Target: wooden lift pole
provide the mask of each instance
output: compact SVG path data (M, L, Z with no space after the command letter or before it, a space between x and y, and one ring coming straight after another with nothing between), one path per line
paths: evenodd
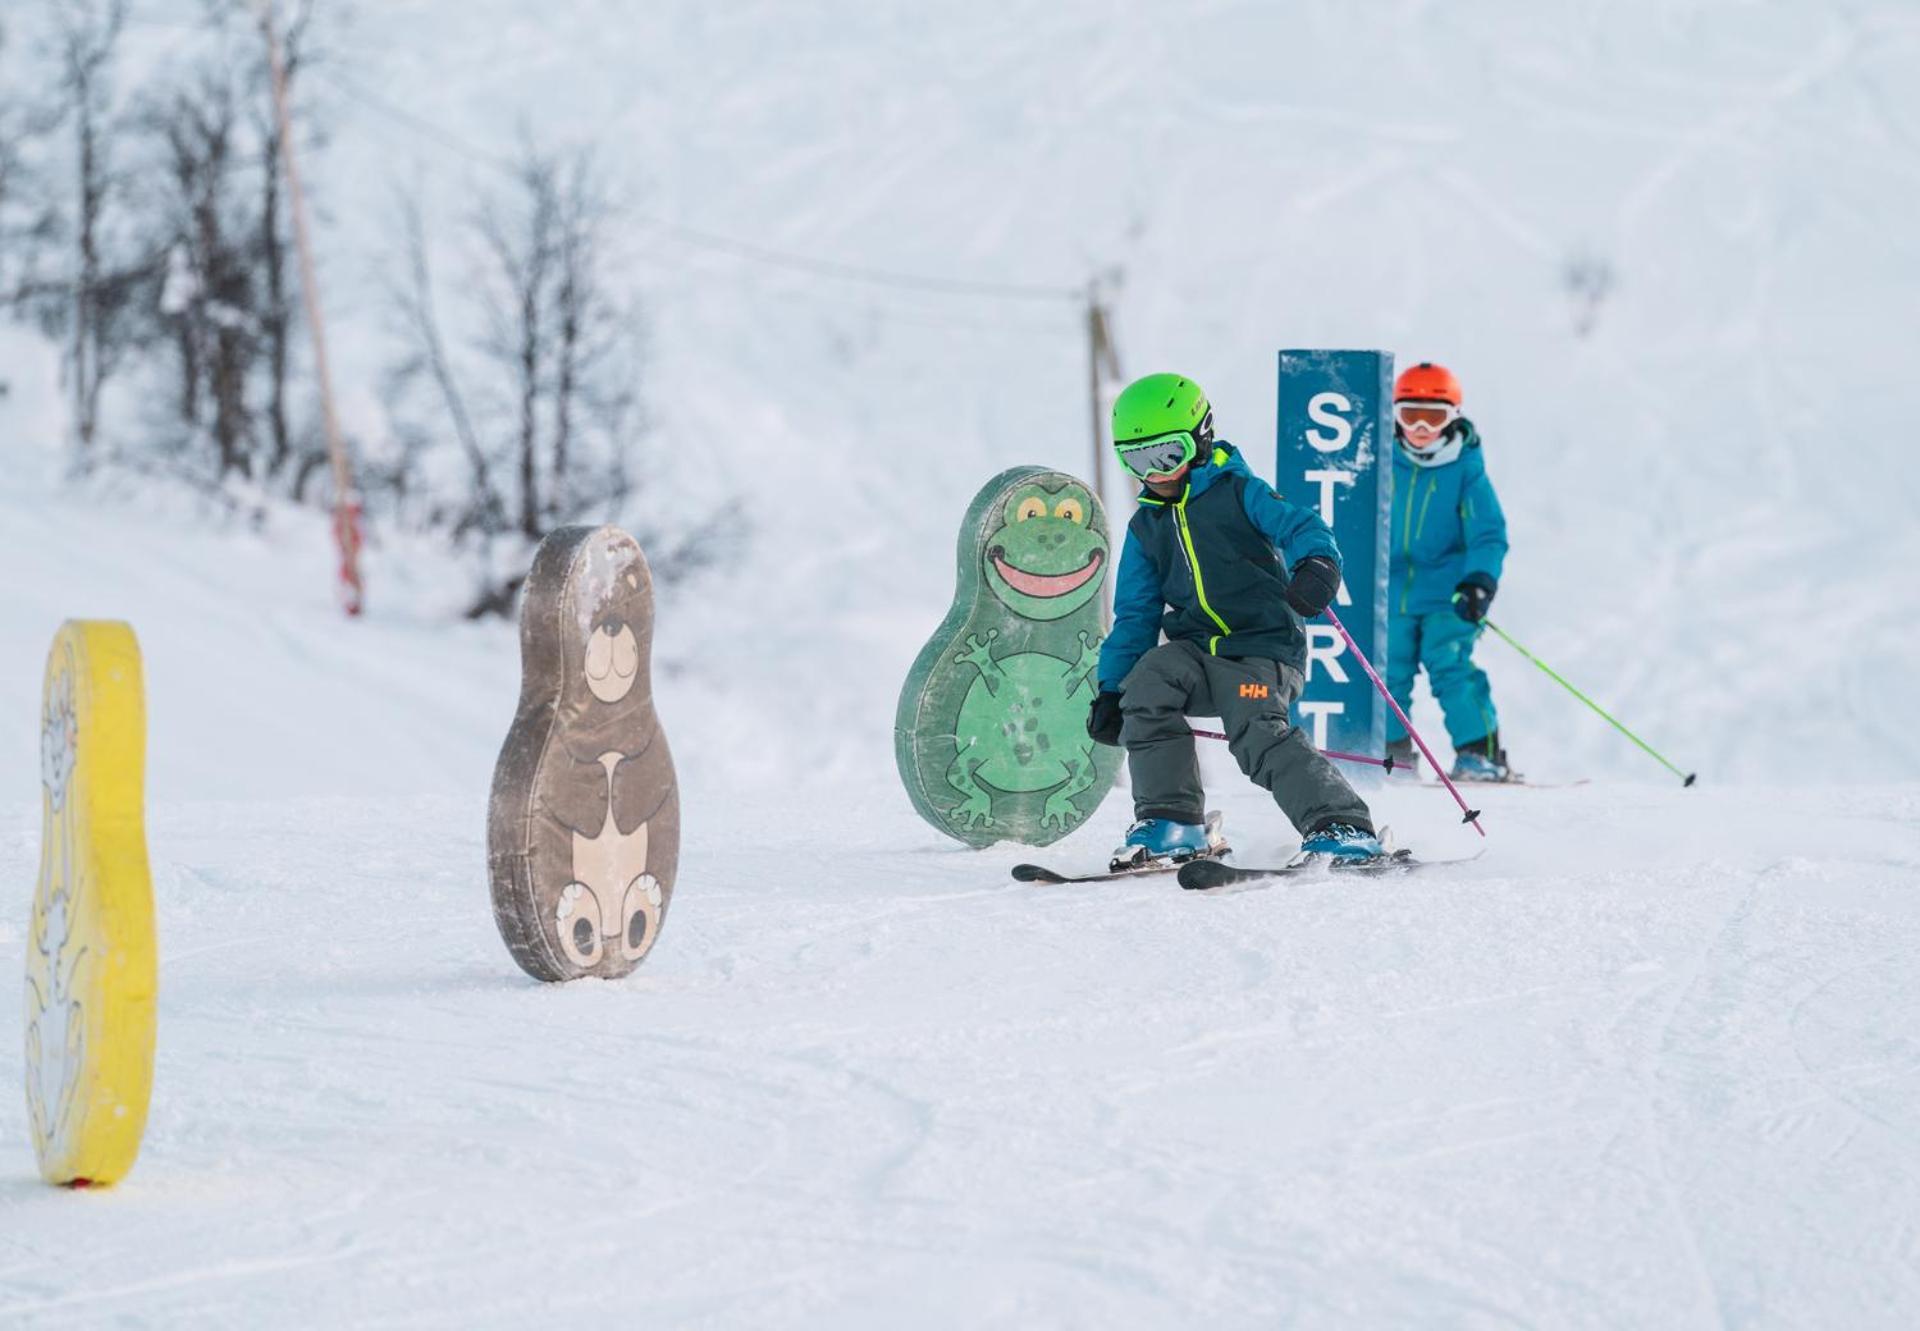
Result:
M334 529L340 555L339 592L342 605L349 617L362 612L364 591L359 565L361 545L361 510L353 482L352 468L336 411L321 304L310 240L304 194L298 169L287 91L286 69L276 29L272 0L254 0L255 11L266 43L280 151L288 185L294 237L321 401L324 434L331 461L335 492Z
M1105 505L1105 474L1108 460L1107 427L1107 405L1103 388L1105 382L1118 379L1120 373L1117 352L1113 344L1109 319L1098 279L1088 282L1086 311L1088 342L1088 368L1092 434L1091 483Z

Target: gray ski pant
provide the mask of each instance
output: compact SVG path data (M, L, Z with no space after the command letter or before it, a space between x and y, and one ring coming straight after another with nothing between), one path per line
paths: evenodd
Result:
M1204 819L1204 793L1188 716L1220 717L1238 766L1258 785L1269 791L1298 832L1306 834L1329 822L1342 822L1370 832L1375 830L1367 806L1333 765L1289 719L1289 709L1305 683L1301 672L1270 659L1214 657L1190 642L1177 640L1161 644L1142 657L1121 684L1122 742L1128 751L1136 818L1166 818L1196 824Z

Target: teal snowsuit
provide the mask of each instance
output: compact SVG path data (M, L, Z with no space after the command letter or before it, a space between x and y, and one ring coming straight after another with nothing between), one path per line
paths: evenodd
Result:
M1479 627L1460 618L1451 602L1456 586L1470 579L1497 588L1508 546L1504 515L1486 469L1480 441L1470 421L1463 418L1452 428L1463 435L1464 446L1456 460L1430 468L1413 464L1403 444L1396 443L1389 580L1389 642L1386 681L1395 701L1410 711L1416 670L1423 667L1443 712L1449 737L1455 748L1491 736L1499 726L1487 676L1471 659ZM1387 717L1389 742L1407 738L1396 717Z

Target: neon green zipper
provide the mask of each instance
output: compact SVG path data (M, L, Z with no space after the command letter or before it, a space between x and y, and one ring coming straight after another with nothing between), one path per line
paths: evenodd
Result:
M1404 513L1402 540L1402 550L1407 562L1407 572L1403 585L1399 609L1404 615L1408 610L1408 605L1414 574L1411 557L1412 526L1414 513L1414 503L1409 495Z
M1414 578L1414 566L1411 556L1411 543L1415 536L1423 532L1425 517L1437 487L1437 478L1429 477L1428 486L1420 507L1419 522L1417 528L1414 523L1413 504L1409 497L1403 529L1403 548L1407 561L1407 573L1403 587L1400 607L1401 613L1406 613Z
M1179 533L1186 553L1195 584L1196 594L1203 610L1222 632L1209 640L1208 654L1214 654L1222 637L1229 635L1232 631L1225 621L1214 611L1207 599L1197 553L1192 542L1186 514L1186 504L1190 489L1190 484L1183 492L1180 500L1174 505Z

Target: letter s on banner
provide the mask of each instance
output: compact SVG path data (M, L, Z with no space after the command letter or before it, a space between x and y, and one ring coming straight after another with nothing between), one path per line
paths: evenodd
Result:
M1352 424L1339 413L1353 411L1352 402L1346 395L1336 392L1326 391L1315 394L1308 403L1307 414L1314 424L1332 432L1330 436L1319 429L1311 429L1306 432L1306 439L1311 447L1320 452L1337 452L1346 448L1352 439Z

